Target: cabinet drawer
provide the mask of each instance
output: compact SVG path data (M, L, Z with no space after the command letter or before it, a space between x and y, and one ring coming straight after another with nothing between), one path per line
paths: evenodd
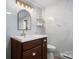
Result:
M41 45L41 39L36 39L38 40L35 40L23 43L23 51L25 51L29 49L33 48L39 45Z
M41 45L35 48L29 50L24 52L23 52L23 59L37 59L38 58L39 59L41 55ZM38 57L39 57L39 58Z

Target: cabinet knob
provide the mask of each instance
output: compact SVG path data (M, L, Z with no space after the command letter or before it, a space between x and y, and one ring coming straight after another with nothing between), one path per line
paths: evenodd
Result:
M31 54L34 56L37 54L35 52Z
M44 42L48 41L46 40L45 38Z

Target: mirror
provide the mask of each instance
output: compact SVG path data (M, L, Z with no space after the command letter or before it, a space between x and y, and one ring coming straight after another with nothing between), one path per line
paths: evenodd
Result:
M30 30L31 28L31 17L29 12L25 10L23 10L23 9L19 11L17 15L17 29L20 30Z

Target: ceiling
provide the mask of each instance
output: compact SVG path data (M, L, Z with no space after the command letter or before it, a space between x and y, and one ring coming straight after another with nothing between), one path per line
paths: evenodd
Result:
M39 7L44 8L56 2L57 1L59 0L28 0L30 2L33 4L38 6ZM24 0L26 1L28 1L26 0Z

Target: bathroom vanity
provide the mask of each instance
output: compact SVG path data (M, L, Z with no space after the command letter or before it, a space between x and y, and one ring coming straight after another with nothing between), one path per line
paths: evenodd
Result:
M45 35L30 35L32 36L27 36L25 37L21 36L17 36L11 37L11 59L47 59L47 36Z

